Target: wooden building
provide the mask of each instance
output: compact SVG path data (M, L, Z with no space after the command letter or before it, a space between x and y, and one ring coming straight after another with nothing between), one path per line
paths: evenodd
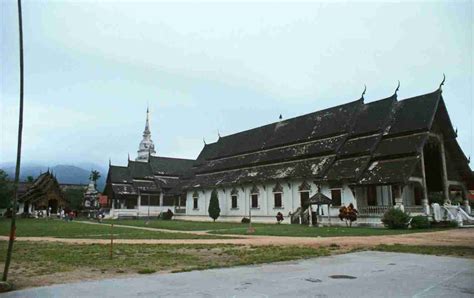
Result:
M19 213L23 213L32 214L36 211L41 211L46 212L51 207L51 213L55 214L63 208L67 207L68 203L60 186L55 176L48 170L48 171L39 175L33 183L24 182L20 183L18 197L19 195Z

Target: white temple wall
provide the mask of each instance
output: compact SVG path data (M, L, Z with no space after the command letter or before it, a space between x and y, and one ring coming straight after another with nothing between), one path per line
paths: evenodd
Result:
M305 181L301 180L295 180L291 181L279 182L283 190L282 195L282 208L275 207L273 190L276 184L275 182L255 183L259 193L258 208L251 208L252 217L273 218L279 211L287 218L290 212L294 212L300 207L301 201L299 186ZM217 188L220 210L221 208L221 216L226 217L234 217L238 219L249 216L249 208L251 205L251 195L253 184L236 186L237 194L237 208L232 208L232 187ZM208 208L212 190L210 189L196 191L198 195L198 210L194 210L193 205L193 198L194 190L187 192L186 199L186 216L208 216ZM341 203L346 206L352 203L357 206L355 199L349 187L345 185L341 188ZM310 186L309 195L310 197L317 192L317 185L312 182L306 181ZM321 192L331 198L331 188L327 185L321 185ZM332 216L337 214L339 207L334 207L331 211ZM324 214L327 214L327 206L322 206Z

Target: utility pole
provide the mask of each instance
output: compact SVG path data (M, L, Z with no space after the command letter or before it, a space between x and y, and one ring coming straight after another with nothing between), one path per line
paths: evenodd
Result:
M10 232L7 253L4 270L2 278L2 281L6 282L8 277L8 273L11 260L16 229L16 218L18 195L18 185L20 172L22 139L23 121L24 77L23 45L22 11L21 6L21 0L18 0L18 11L19 33L20 76L20 99L19 114L18 135L17 154L15 174L13 194L12 215Z

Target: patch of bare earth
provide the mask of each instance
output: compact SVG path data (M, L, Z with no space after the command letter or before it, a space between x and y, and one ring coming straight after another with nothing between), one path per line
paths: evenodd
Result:
M404 234L398 235L370 236L323 237L296 237L239 235L240 239L116 239L113 243L130 244L228 244L251 245L255 246L280 245L313 246L311 247L324 246L334 243L343 246L356 247L365 246L373 246L383 244L394 244L444 246L461 246L474 247L474 229L465 228L467 229L456 229L436 232ZM18 237L16 241L39 241L84 244L108 244L111 240L99 239L74 239L47 237ZM7 236L0 236L0 240L8 240Z

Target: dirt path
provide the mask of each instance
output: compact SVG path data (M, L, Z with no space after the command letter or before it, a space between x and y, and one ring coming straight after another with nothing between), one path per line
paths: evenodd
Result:
M399 235L371 236L328 237L293 237L271 236L260 236L238 235L239 239L115 239L113 243L128 244L229 244L252 245L285 245L318 246L324 246L332 244L337 244L341 246L354 247L364 247L382 244L436 245L445 246L465 246L474 248L474 229L469 229L460 229L436 232L407 234ZM17 237L16 241L38 241L68 243L87 244L105 244L110 243L110 240L102 239L77 239L65 238L43 237ZM8 240L8 236L0 236L0 240Z
M176 230L157 228L147 227L135 226L116 224L114 224L114 227L127 228L141 230L160 232L173 233L182 233L186 234L203 235L208 235L208 231L190 231ZM85 221L74 221L72 222L79 223L95 225L105 225L109 226L112 224L106 223L91 222Z

